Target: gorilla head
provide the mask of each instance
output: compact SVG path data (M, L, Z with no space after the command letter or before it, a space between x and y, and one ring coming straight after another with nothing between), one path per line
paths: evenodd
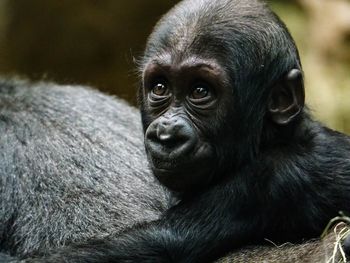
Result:
M149 38L142 64L142 87L139 93L147 153L154 173L161 182L173 190L182 191L192 190L211 184L226 174L231 174L245 163L256 160L263 147L288 133L289 127L295 124L301 115L304 103L304 92L300 61L294 42L284 24L261 2L229 0L216 1L196 0L185 0L162 18Z

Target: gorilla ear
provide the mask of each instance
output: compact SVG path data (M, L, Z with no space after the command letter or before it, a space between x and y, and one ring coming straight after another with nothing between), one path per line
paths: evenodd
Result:
M292 69L288 74L273 87L271 95L268 104L268 111L271 118L274 122L280 125L285 125L289 123L299 115L302 110L304 105L305 95L304 90L303 79L301 71L297 69Z

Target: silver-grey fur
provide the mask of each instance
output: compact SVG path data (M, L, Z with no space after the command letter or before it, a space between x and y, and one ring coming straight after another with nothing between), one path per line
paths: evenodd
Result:
M5 259L5 254L20 257L43 253L69 243L103 236L120 231L139 222L155 219L166 209L167 198L164 189L157 184L147 167L147 160L144 151L141 123L137 109L119 99L104 95L90 88L75 86L62 86L44 82L33 84L26 81L13 80L9 81L1 80L0 85L0 261Z

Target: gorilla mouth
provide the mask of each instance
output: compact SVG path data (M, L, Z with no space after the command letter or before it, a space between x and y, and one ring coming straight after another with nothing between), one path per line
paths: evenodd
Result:
M198 148L189 155L180 155L175 158L171 158L171 155L163 156L160 158L156 155L149 154L150 165L154 175L162 184L170 189L177 191L181 191L185 189L189 189L195 187L206 184L210 181L213 169L215 169L215 160L216 160L214 152L209 144L202 144Z
M201 162L213 160L214 156L212 148L209 144L203 142L200 146L193 150L191 154L179 154L176 152L172 153L172 152L166 154L164 153L160 154L159 152L155 152L151 151L148 155L152 165L152 169L157 170L161 172L172 173L176 173L180 172L184 170L186 171L196 166L199 166Z

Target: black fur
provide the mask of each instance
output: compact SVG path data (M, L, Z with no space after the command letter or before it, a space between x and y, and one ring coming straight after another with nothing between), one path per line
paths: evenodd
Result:
M0 263L9 262L10 256L19 257L42 254L50 249L55 248L71 243L118 232L137 223L156 219L166 207L166 196L164 190L155 182L148 168L144 151L139 114L136 109L119 100L90 89L76 86L60 86L48 83L31 84L25 81L8 81L0 80L0 252Z
M193 138L195 132L200 133L200 140L205 141L212 149L214 159L209 170L214 174L205 173L204 183L193 189L186 187L179 191L180 202L164 213L159 220L143 224L120 234L66 247L45 257L27 260L30 262L211 262L231 250L246 244L261 243L267 238L275 242L298 241L320 235L329 220L341 211L350 212L349 200L350 196L350 139L345 135L329 129L312 119L306 108L301 108L286 122L271 118L270 103L277 84L282 89L285 75L293 70L302 71L297 49L284 24L261 2L256 0L185 0L178 5L160 21L149 40L141 67L144 75L149 65L160 59L169 59L171 65L177 69L183 59L192 56L216 61L226 77L218 94L225 94L214 114L202 119L188 111L176 101L157 112L150 106L147 85L140 90L141 112L147 143L158 134L147 137L147 130L172 107L182 110L179 118L192 121L188 127L197 127L181 138L174 136L171 143L163 146L159 137L157 144L159 153L170 146L177 150L182 146L181 140ZM149 157L155 167L167 157L157 158L155 151L148 151ZM194 160L192 154L182 157L181 162ZM302 79L298 78L296 88L302 89ZM181 189L181 179L174 188ZM177 167L177 162L169 162L173 167ZM303 96L300 92L298 99L302 102ZM174 114L170 117L175 122ZM207 162L202 166L208 168ZM170 74L173 69L164 74Z

